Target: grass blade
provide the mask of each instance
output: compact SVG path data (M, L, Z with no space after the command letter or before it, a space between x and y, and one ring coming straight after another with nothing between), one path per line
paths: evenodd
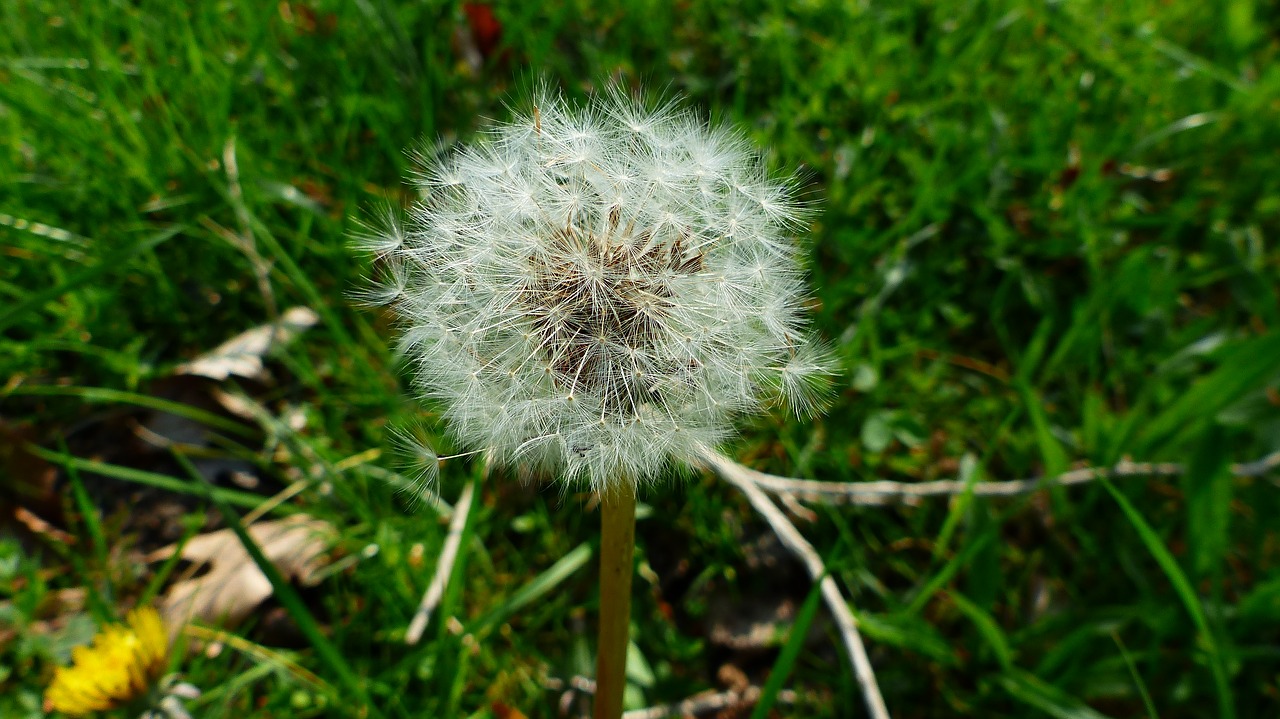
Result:
M48 450L33 444L27 444L26 450L36 456L64 467L71 471L79 470L177 493L201 496L207 496L211 493L218 499L231 505L249 508L259 507L265 498L260 495L242 491L194 484L170 476L73 456Z
M1262 388L1267 380L1280 372L1280 331L1273 332L1233 345L1220 366L1206 377L1193 385L1175 402L1151 421L1139 436L1138 448L1151 450L1174 443L1249 392Z
M478 637L483 635L523 607L545 595L585 565L594 554L589 543L580 545L514 593L507 601L474 623L469 631Z
M791 628L789 637L773 666L762 689L760 697L751 715L751 719L765 719L776 700L778 693L789 676L804 645L812 622L816 615L822 597L819 577L814 583Z
M1184 480L1188 518L1188 546L1191 556L1191 572L1196 578L1211 578L1221 572L1221 563L1228 549L1230 506L1232 499L1233 479L1230 467L1229 445L1226 430L1216 423L1206 432L1189 464Z
M1001 667L1007 671L1013 668L1012 657L1012 652L1007 638L994 617L964 596L956 592L950 592L949 596L958 609L972 622L989 647L993 650Z
M4 392L4 396L63 396L76 397L87 402L121 403L172 414L242 437L254 437L257 431L243 424L208 411L189 405L144 394L106 388L48 385L17 386Z
M0 317L0 332L11 326L27 313L60 296L108 272L128 266L128 260L138 254L154 248L175 236L186 227L180 225L176 225L145 238L130 246L104 256L97 264L79 271L62 283L29 296Z
M1219 716L1223 719L1235 719L1234 700L1228 679L1225 663L1200 602L1190 582L1171 553L1151 527L1124 495L1107 478L1099 478L1102 484L1115 500L1128 520L1138 533L1143 543L1164 572L1187 611L1199 634L1201 645L1207 653L1216 692L1218 696Z
M1142 700L1147 716L1151 719L1159 719L1159 715L1147 687L1140 674L1126 646L1118 632L1113 631L1111 635L1118 648L1134 682L1136 688Z
M1060 689L1025 671L1014 669L1002 673L996 681L1015 699L1036 708L1057 719L1107 719L1106 715L1100 713L1084 704Z

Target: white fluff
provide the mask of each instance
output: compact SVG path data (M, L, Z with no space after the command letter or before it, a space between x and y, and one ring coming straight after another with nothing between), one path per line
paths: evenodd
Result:
M642 483L657 479L670 463L689 463L731 435L734 415L759 411L776 397L803 413L814 410L830 358L807 339L802 269L789 234L804 218L791 184L771 178L757 153L738 134L709 126L671 104L656 107L618 92L576 108L548 89L536 90L530 111L490 130L475 146L420 156L412 178L423 194L402 223L394 213L380 213L381 227L363 229L357 245L380 261L384 280L360 296L367 301L395 306L404 328L399 347L412 366L416 387L444 406L444 420L461 447L486 454L494 463L530 466L598 490L619 482Z

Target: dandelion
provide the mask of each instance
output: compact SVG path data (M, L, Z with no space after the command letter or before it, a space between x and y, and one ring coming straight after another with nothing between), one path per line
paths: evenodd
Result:
M394 306L403 328L399 346L423 395L441 405L446 426L461 447L498 465L532 468L601 493L603 509L601 640L597 717L605 697L606 672L620 672L625 649L635 488L659 480L670 467L697 464L702 453L732 436L734 419L780 401L803 414L815 409L829 366L826 354L807 337L804 274L792 236L807 217L792 182L774 178L748 142L732 130L713 127L671 103L655 105L617 91L578 107L547 88L539 88L528 110L489 130L478 143L448 152L422 153L412 179L422 195L403 222L387 212L356 243L375 258L382 278L363 299ZM615 623L608 641L603 625Z
M168 638L158 613L150 607L132 611L128 616L126 625L110 624L96 635L91 646L76 647L72 652L73 666L57 668L44 698L47 708L75 716L80 716L121 706L146 694L162 672L167 661Z
M393 213L381 213L378 226L356 241L377 258L382 280L363 297L395 306L403 327L400 347L423 394L443 404L445 424L461 446L486 455L494 464L538 467L568 482L582 482L595 489L654 481L671 465L695 464L702 451L730 437L734 416L759 410L777 397L803 412L812 411L827 364L807 339L804 276L791 235L806 216L789 183L771 179L759 156L733 131L712 128L670 104L653 108L620 93L584 107L574 107L545 89L535 96L532 112L490 130L479 144L434 157L423 155L413 179L423 196L402 224Z
M137 703L152 707L142 714L143 719L191 719L180 700L200 697L200 691L190 684L178 681L176 675L160 676L168 663L169 638L162 620L155 608L145 607L129 612L126 625L110 624L95 635L91 646L79 646L72 650L72 666L57 668L45 695L44 707L46 712L60 712L76 718Z

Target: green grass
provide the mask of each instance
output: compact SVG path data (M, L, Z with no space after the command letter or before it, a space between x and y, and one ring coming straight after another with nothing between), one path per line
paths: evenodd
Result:
M360 453L389 446L388 427L420 416L389 351L390 319L344 300L368 266L344 244L360 216L381 201L406 202L404 149L424 138L468 139L534 76L546 76L577 96L617 75L684 94L691 105L746 130L781 171L803 167L819 216L808 238L819 331L836 345L843 367L834 408L810 423L772 415L749 422L731 454L765 471L830 480L978 478L1018 478L1128 459L1184 462L1184 479L1135 479L998 501L972 497L899 508L824 508L803 529L854 601L893 716L1158 717L1271 716L1279 698L1280 492L1268 478L1232 478L1227 465L1280 449L1280 12L1266 3L1067 2L723 3L512 3L495 7L503 41L478 71L461 59L454 36L466 14L452 3L57 2L0 3L0 449L0 496L29 496L37 465L63 468L51 520L80 540L76 549L0 528L0 716L35 717L51 669L92 632L84 616L59 610L55 591L90 586L87 616L118 612L152 587L125 519L135 491L186 493L192 528L219 514L177 462L131 466L110 448L153 412L171 412L215 434L199 451L248 463L277 486L307 483L279 512L306 511L341 528L340 555L364 558L283 602L305 632L290 645L188 656L178 668L206 694L191 707L201 717L352 716L355 681L382 717L501 716L501 706L554 717L559 698L541 679L591 671L596 517L584 496L525 486L498 472L482 482L452 585L420 645L405 647L402 634L431 576L447 525L385 481L394 460ZM776 601L773 576L749 565L747 548L770 531L728 485L699 474L645 498L636 552L652 570L636 579L634 641L649 671L636 688L644 704L677 700L717 684L718 664L734 660L760 683L778 666L801 703L776 715L856 716L862 704L836 637L779 660L780 646L743 659L711 643L709 609L725 598L748 610ZM273 421L267 440L173 388L172 368L299 303L317 310L320 324L271 358L273 384L243 388L272 414L297 413L306 424ZM449 501L479 469L464 461L447 463L437 489ZM251 505L253 496L233 486L219 489L220 507ZM236 630L250 644L265 640L261 621ZM41 465L16 450L26 438L41 446ZM810 587L798 582L790 597L799 606ZM232 139L238 176L225 166Z

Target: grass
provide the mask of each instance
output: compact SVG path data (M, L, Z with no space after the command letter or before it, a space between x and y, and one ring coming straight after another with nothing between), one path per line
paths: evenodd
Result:
M395 488L386 428L419 415L388 352L388 318L354 308L343 298L368 268L344 246L360 215L381 201L404 202L405 149L424 137L470 138L531 75L545 75L576 95L619 74L682 93L692 105L746 130L780 170L804 168L820 215L809 237L819 330L836 345L844 369L833 410L806 424L775 414L750 422L731 454L762 470L831 480L973 478L1025 477L1128 458L1186 463L1184 480L1137 480L995 501L972 497L899 508L822 508L804 530L855 602L893 716L1246 717L1273 714L1280 695L1280 656L1271 640L1280 614L1280 494L1270 480L1233 478L1226 467L1280 448L1280 124L1280 15L1266 3L1042 2L761 3L514 3L493 7L502 38L480 67L469 66L454 36L469 16L453 3L79 3L34 0L0 5L0 458L5 491L80 541L76 550L5 527L0 542L0 716L35 717L50 670L93 630L84 615L59 610L65 590L92 586L89 617L118 614L149 587L128 503L160 486L187 492L185 525L201 527L218 514L174 461L111 453L152 412L172 412L208 432L200 451L253 468L271 488L306 483L277 513L303 510L342 529L338 555L363 557L284 604L310 637L271 642L265 617L235 630L238 650L191 654L179 668L205 694L191 709L203 717L360 715L343 683L356 677L380 716L554 716L559 698L542 680L589 671L598 518L585 498L493 476L482 483L450 590L417 647L401 642L447 531L430 507L413 507ZM726 485L696 474L642 500L633 636L644 667L632 695L650 705L716 687L719 665L732 662L762 685L771 666L786 670L802 716L851 716L861 698L832 636L794 656L795 643L740 655L712 641L716 605L748 614L777 604L779 586L752 553L769 530ZM295 304L318 311L319 325L270 359L273 383L241 387L275 419L265 440L174 384L173 368ZM452 461L437 486L447 501L479 470ZM39 467L64 467L51 505L37 506ZM224 485L218 498L243 508L252 497ZM810 594L807 581L783 590L797 606Z

